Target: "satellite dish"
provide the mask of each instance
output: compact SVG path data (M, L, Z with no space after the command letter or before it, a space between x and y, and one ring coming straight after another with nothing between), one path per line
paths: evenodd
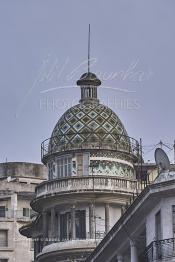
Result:
M164 150L160 148L157 148L155 151L155 160L160 172L160 173L164 171L168 171L170 168L170 162L168 157Z
M12 182L16 180L16 178L9 176L8 178L7 176L7 180L8 184L10 182Z

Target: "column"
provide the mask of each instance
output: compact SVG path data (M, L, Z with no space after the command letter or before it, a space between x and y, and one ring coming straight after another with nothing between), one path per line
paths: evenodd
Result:
M18 216L17 211L17 204L18 206L17 201L18 201L17 198L17 193L13 193L15 194L11 195L11 214L8 214L13 217L14 217L14 218ZM20 217L20 214L19 215Z
M73 240L76 239L75 224L75 205L73 205L71 209L71 237Z
M59 241L60 239L60 214L58 211L57 216L57 228L58 226L57 231L57 236Z
M36 241L34 241L34 260L36 260L36 257L39 252L38 251L38 244L39 246L38 240Z
M107 202L105 205L105 233L107 234L108 233L110 228L109 223L109 205Z
M118 256L117 254L117 262L123 262L124 260L123 261L123 256L119 254Z
M54 237L56 236L55 227L56 219L54 218L56 218L55 214L55 210L54 206L51 210L51 237L55 238Z
M138 261L138 257L136 243L134 240L130 240L130 244L131 256L131 262L140 262Z
M42 219L43 227L43 236L46 237L47 237L48 234L47 229L47 212L45 211L43 211L42 216L43 221Z
M90 239L95 239L95 215L94 204L91 203L89 206L89 227Z

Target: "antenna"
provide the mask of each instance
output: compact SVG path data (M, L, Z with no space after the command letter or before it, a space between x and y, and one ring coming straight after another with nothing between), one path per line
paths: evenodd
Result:
M161 149L162 149L163 144L164 143L160 140L159 144Z
M89 27L88 38L88 74L90 71L90 25L89 23Z
M5 175L7 178L7 164L8 160L6 156L5 165Z
M173 147L174 151L174 165L175 163L175 139L174 141Z

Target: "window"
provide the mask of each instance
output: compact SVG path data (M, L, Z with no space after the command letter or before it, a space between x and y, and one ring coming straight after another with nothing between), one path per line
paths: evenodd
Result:
M172 219L173 233L173 237L175 237L175 205L173 205L172 208Z
M156 244L156 259L161 259L162 257L162 246L160 242L157 240L161 240L162 238L161 222L161 211L159 211L155 216L155 236L157 241Z
M0 206L0 217L5 217L5 206Z
M162 236L161 227L161 212L159 211L155 216L155 234L156 240L161 240Z
M29 217L30 216L29 212L30 214L29 209L30 208L23 208L23 217Z
M77 155L76 153L77 169L77 176L82 176L82 175L86 176L87 175L88 177L89 173L89 168L90 162L89 157L89 153L78 153Z
M8 231L6 230L0 230L0 247L7 247L8 245Z
M86 239L86 214L85 210L76 210L75 213L75 225L76 239ZM63 214L60 214L60 240L62 241L66 240L71 239L72 235L71 230L71 212L67 212Z
M57 169L58 171L57 170L58 177L68 177L72 175L72 157L70 156L63 156L65 157L61 157L57 159Z
M78 239L86 239L86 215L85 210L77 210L75 214L75 221L76 237Z
M60 240L62 241L66 240L71 239L71 214L72 213L68 212L64 214L61 214L60 217Z
M49 176L49 180L56 178L54 177L55 175L55 164L52 162L51 162L49 163L48 164L49 175L47 176Z

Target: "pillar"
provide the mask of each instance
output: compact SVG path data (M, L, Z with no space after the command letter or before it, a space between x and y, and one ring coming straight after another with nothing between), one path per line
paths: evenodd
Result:
M140 262L138 261L138 257L136 243L134 240L130 240L130 244L131 256L131 262Z
M108 233L110 228L109 223L109 205L107 202L105 205L105 233L107 234Z
M55 210L54 206L51 210L51 237L55 238L54 237L56 236L55 228L56 222L56 217Z
M11 210L12 208L11 212L13 212L9 215L11 216L15 217L14 218L18 216L17 211L17 205L18 205L17 201L18 201L17 197L17 193L14 193L11 197Z
M57 236L59 241L60 239L60 214L58 211L57 216L57 228L58 226L57 231Z
M45 211L43 211L42 216L43 222L42 220L43 226L43 236L46 237L48 236L47 223L47 212Z
M75 224L75 205L73 205L71 209L71 237L72 239L76 239Z
M117 255L117 262L123 262L124 260L123 261L123 256L121 255Z
M95 239L95 213L94 204L91 203L89 206L89 229L90 239Z

